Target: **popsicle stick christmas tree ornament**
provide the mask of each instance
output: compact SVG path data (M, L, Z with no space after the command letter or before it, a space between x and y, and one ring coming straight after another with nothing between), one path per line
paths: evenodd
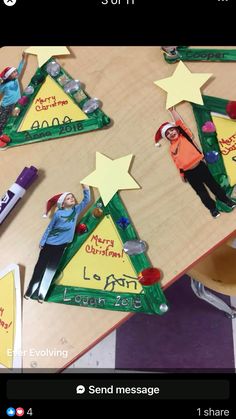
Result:
M162 47L163 54L166 61L171 64L180 61L195 61L218 62L232 62L236 61L236 49L227 49L219 48L221 49L209 48L194 48L186 46L171 46L169 47Z
M131 220L117 192L122 189L130 189L140 187L128 172L132 157L131 155L126 156L113 160L97 152L96 170L80 182L98 187L101 196L85 214L78 225L73 241L66 249L61 260L52 284L46 297L46 301L50 302L94 308L131 312L143 312L151 314L163 314L169 309L160 285L161 274L158 268L153 268L146 254L147 246L145 242L139 239Z
M200 142L210 171L215 179L230 197L235 198L236 172L236 102L230 100L208 96L203 96L203 105L192 104L193 110L197 125ZM217 204L218 209L225 212L230 212L233 210L219 201Z
M6 368L10 369L15 368L20 369L22 365L21 352L21 292L20 281L19 266L12 264L0 272L0 368Z
M2 149L40 141L44 141L82 133L94 130L100 129L110 123L110 118L100 109L101 103L99 99L90 97L83 89L79 80L74 80L52 56L70 53L65 47L31 47L25 52L37 55L39 63L39 67L13 110L12 114L8 120L3 132L4 140Z
M212 75L208 73L191 73L187 67L183 62L180 62L174 72L172 76L154 82L157 86L166 91L167 93L166 109L168 109L183 101L187 101L192 102L198 104L203 104L202 96L200 89Z

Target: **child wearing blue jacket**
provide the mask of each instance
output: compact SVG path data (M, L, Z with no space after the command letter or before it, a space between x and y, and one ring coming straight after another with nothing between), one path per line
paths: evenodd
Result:
M18 79L21 74L26 61L26 56L24 52L23 52L21 61L17 69L14 67L6 67L0 74L0 93L3 97L0 103L0 135L2 135L3 131L8 119L11 114L14 107L18 100L20 99L21 95L19 80Z
M39 245L41 249L38 260L34 269L33 275L26 292L24 296L27 299L31 298L35 293L38 298L38 302L42 303L45 298L56 271L67 245L73 241L77 220L80 214L90 201L91 200L89 187L82 184L84 197L82 201L77 205L75 197L71 192L66 192L54 196L48 201L46 215L55 204L58 208L42 237Z

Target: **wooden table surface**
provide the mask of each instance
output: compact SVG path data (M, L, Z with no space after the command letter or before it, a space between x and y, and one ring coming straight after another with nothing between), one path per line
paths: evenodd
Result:
M5 192L25 166L33 165L40 169L40 179L31 188L20 204L0 227L1 249L0 270L12 262L20 265L23 285L28 284L39 252L38 243L48 223L42 217L47 199L60 191L71 190L80 198L82 194L79 181L94 170L96 150L112 158L118 158L127 154L133 154L135 158L130 172L141 186L142 190L122 191L120 195L128 211L140 238L149 243L148 255L153 265L163 271L163 286L167 287L200 258L236 230L236 213L224 214L218 219L213 219L188 184L183 183L168 153L168 144L163 141L160 148L154 147L154 135L160 124L170 118L165 108L166 93L154 85L153 81L171 76L177 64L168 65L164 60L159 47L71 47L72 55L57 60L75 79L81 80L90 96L100 98L103 103L103 111L113 119L111 127L102 130L55 140L17 147L0 152L1 181L0 194ZM60 369L82 354L113 329L130 316L124 313L76 307L50 303L39 304L34 301L23 300L23 348L26 352L23 361L25 367ZM204 86L204 94L236 100L236 63L218 63L196 62L186 64L192 72L214 73L214 78ZM1 67L18 65L24 47L5 47L0 50ZM177 108L196 136L197 130L190 103L184 103ZM37 67L36 56L29 56L27 66L22 79L23 88L27 86ZM68 350L68 358L57 356L56 351ZM30 357L30 348L41 352L40 356ZM44 350L54 351L56 355L46 356ZM95 198L99 195L94 189Z

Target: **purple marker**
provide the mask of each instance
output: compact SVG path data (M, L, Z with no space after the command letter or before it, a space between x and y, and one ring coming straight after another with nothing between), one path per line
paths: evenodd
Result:
M18 177L16 181L9 189L1 199L0 202L0 224L2 223L11 211L24 195L26 191L31 185L38 176L38 171L33 165L29 168L25 167L21 173Z

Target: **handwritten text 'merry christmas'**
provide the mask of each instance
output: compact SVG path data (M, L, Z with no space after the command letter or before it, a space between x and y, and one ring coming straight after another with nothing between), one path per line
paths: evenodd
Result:
M97 235L93 235L90 240L90 244L85 245L85 250L86 252L91 254L98 255L115 258L123 258L124 252L122 248L119 252L114 250L115 246L115 242L114 240L100 237Z
M53 108L55 107L68 105L68 100L58 100L57 101L56 96L50 96L48 97L42 98L40 97L36 99L34 103L35 105L35 110L38 111L48 110L49 108Z
M4 312L4 308L0 306L0 330L1 328L6 330L10 328L12 324L12 320L10 323L8 323L2 319Z
M236 133L233 134L233 135L228 138L224 139L223 138L219 140L219 142L221 150L222 155L227 155L231 152L234 152L236 149Z

